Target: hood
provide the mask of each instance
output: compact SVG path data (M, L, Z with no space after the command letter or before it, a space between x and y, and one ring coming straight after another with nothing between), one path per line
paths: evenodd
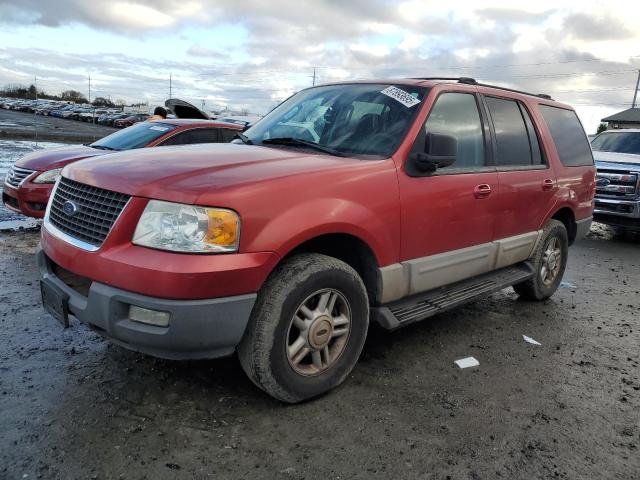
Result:
M165 106L176 115L177 118L194 119L210 119L209 115L188 102L178 99L169 99L165 101Z
M100 159L82 161L69 166L63 172L63 176L79 182L134 196L186 203L197 204L199 199L211 192L220 193L227 189L245 186L256 188L263 182L268 180L342 168L347 165L363 161L296 150L237 144L203 144L133 150L110 154Z
M16 166L32 170L43 171L61 167L71 162L91 157L100 156L110 152L81 145L77 146L72 146L48 149L37 151L24 156L16 162Z
M622 164L640 166L640 155L621 153L611 152L597 151L593 151L594 161L595 159L596 164L608 163L611 164Z

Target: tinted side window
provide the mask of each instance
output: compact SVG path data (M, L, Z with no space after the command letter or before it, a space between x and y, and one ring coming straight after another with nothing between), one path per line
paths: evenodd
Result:
M236 135L237 131L232 129L225 128L220 130L221 138L221 142L226 143L227 143L234 139Z
M564 109L545 105L540 105L540 110L550 131L562 164L566 166L584 166L593 165L593 158L590 146L583 128L579 121L577 116L574 111Z
M535 129L529 114L522 104L519 104L520 108L526 124L531 148L532 160L532 165L540 165L545 163L542 156L542 152L540 147L540 143Z
M529 136L522 113L518 104L516 101L491 97L486 97L486 100L495 131L497 152L496 164L500 166L523 165L532 165L532 154L529 140Z
M163 146L209 143L219 143L219 137L218 130L209 128L210 129L195 129L180 133L170 138L161 144Z
M450 168L485 166L484 140L482 126L475 96L471 94L461 93L444 93L438 97L425 124L425 133L436 133L455 137L457 141L457 151L456 160Z

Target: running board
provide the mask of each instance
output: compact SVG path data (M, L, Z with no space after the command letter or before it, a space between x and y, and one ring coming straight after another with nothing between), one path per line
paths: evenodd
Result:
M529 262L523 262L518 264L481 275L384 305L373 309L374 317L383 328L392 330L429 317L487 295L527 280L534 276L534 270Z

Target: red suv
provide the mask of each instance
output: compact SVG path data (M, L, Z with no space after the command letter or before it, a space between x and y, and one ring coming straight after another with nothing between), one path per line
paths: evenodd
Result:
M203 143L218 143L231 141L237 133L243 130L243 126L230 123L198 120L166 120L159 122L144 122L114 133L91 144L50 149L36 152L19 159L6 175L2 196L3 203L9 208L30 217L44 218L46 205L54 185L64 166L75 161L104 155L116 151L128 150L151 147Z
M524 299L541 300L553 294L563 277L569 245L588 231L592 216L596 174L588 141L574 110L547 97L475 83L473 79L408 79L334 84L305 89L284 102L233 143L125 152L65 167L47 210L38 258L44 307L66 326L70 314L119 345L156 356L175 359L212 358L237 353L245 371L256 385L280 400L294 403L318 395L342 383L354 366L363 347L370 320L392 330L512 285Z

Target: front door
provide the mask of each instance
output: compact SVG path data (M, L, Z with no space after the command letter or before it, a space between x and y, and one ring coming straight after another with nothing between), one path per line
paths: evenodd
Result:
M498 195L498 178L494 167L488 159L488 136L480 112L478 96L474 93L449 91L439 94L433 105L421 133L416 140L413 151L423 150L426 134L433 133L454 137L457 145L456 159L452 165L438 169L432 174L419 176L407 163L399 174L402 220L401 260L409 274L409 295L447 284L491 270L495 263L495 247L492 243Z

